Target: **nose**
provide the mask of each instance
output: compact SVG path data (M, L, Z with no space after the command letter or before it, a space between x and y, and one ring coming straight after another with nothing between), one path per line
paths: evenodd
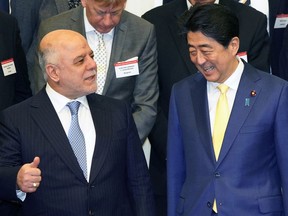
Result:
M91 57L89 57L88 62L88 70L95 70L96 72L97 66L95 60Z
M110 26L113 24L112 17L110 13L106 13L103 17L103 22L104 26L107 26L105 27Z
M206 60L202 53L201 52L197 52L196 59L196 63L200 65L204 64Z

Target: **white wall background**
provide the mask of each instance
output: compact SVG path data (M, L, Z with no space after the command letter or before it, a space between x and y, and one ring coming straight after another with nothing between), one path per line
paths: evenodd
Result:
M157 6L163 5L162 4L162 0L127 0L126 6L126 10L130 12L139 16L143 15L145 12ZM144 153L147 161L148 166L149 165L150 155L150 145L149 140L146 140L146 141L143 146Z
M154 7L162 5L162 0L127 0L126 6L126 10L135 14L139 16L143 15L145 12L153 8Z

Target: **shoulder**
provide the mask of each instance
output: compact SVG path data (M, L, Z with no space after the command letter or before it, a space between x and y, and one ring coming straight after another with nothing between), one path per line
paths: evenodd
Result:
M146 12L142 17L150 22L154 24L160 24L164 22L169 22L172 20L173 22L178 19L179 16L187 9L187 5L182 5L181 2L175 0L171 2L152 9Z
M239 3L234 1L228 0L220 0L219 4L223 5L227 7L231 10L240 18L244 17L250 20L251 20L251 17L256 18L266 19L266 15L252 7Z
M153 28L153 25L144 19L129 12L124 10L122 16L120 23L124 25L127 25L127 27L132 28L129 26L133 26L137 29L146 28Z

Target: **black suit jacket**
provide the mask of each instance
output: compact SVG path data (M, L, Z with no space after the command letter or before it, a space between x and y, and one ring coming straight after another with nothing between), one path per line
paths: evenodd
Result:
M0 110L1 110L14 104L24 100L32 95L30 87L30 84L27 72L27 67L26 62L25 55L21 46L21 41L17 22L15 18L7 14L0 11L0 26L1 24L0 33L0 62L13 58L17 73L5 76L1 65L0 63Z
M139 136L128 105L121 101L94 94L88 95L87 98L96 131L96 142L93 157L89 182L87 182L73 152L61 123L44 88L35 96L21 103L4 110L0 115L0 198L16 199L15 184L18 171L23 164L31 162L35 156L39 156L41 160L39 167L41 171L42 180L40 186L35 193L27 194L26 198L22 205L22 216L28 216L40 215L45 216L78 216L83 215L112 216L154 216L153 196L148 171Z
M285 29L284 28L280 28L276 29L274 27L277 15L282 14L287 14L288 12L288 1L278 0L269 0L269 13L270 11L269 17L270 27L271 45L271 49L270 53L271 57L271 65L272 73L284 79L288 80L287 68L283 67L286 64L284 59L283 58L285 54L285 49L286 44L285 40L286 40L284 34ZM282 66L279 66L279 58L281 62L282 60Z
M151 145L150 170L155 192L158 194L166 194L166 164L167 123L170 95L173 84L188 76L197 72L196 68L190 60L186 39L186 35L180 34L180 29L177 22L179 17L187 8L186 0L174 0L174 1L149 11L143 15L143 18L149 21L155 25L157 41L158 61L159 96L158 109L158 113L155 125L150 134L149 138ZM231 0L220 0L219 4L225 5L235 12L239 19L240 25L240 45L239 52L247 51L249 63L256 67L265 71L269 71L269 37L267 31L267 19L265 15L248 6L240 4Z

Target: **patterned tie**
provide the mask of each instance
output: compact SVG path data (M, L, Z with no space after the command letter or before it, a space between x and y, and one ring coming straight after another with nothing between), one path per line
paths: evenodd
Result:
M85 140L78 121L78 110L80 105L80 101L73 101L66 104L69 108L71 113L71 123L68 134L68 138L75 155L86 179L87 177L87 164L86 153Z
M217 88L219 89L220 93L220 95L217 103L215 119L214 125L213 136L213 143L216 160L218 160L219 155L221 148L226 129L230 114L226 93L229 87L224 84L220 84ZM213 209L217 214L217 207L216 200L215 198L213 205Z
M79 6L80 4L81 6L81 1L79 0L68 0L69 9L75 8Z
M239 3L241 3L249 6L251 4L250 0L239 0Z
M218 160L219 155L223 140L225 132L229 118L230 113L226 93L229 87L224 84L221 84L217 87L221 93L217 103L215 119L214 125L213 136L213 143L216 160Z
M95 32L97 36L98 40L98 45L94 53L95 55L95 59L97 66L97 92L98 94L102 94L104 87L107 73L106 72L107 57L105 44L103 36L105 35Z

